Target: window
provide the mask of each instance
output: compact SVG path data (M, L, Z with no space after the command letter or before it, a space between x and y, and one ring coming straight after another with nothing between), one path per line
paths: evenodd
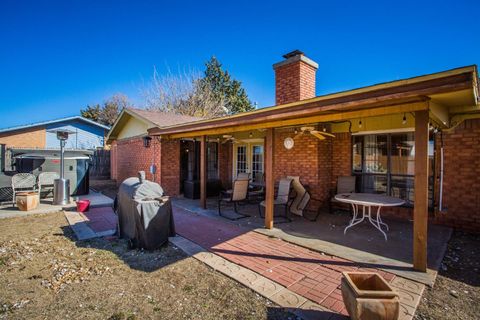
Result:
M207 179L218 179L218 144L215 142L209 142L207 145Z
M236 165L237 171L237 176L238 174L238 173L242 173L247 172L247 146L245 145L239 145L241 146L237 146L237 167Z
M414 132L408 132L406 133L390 133L370 135L358 135L353 137L352 150L353 157L352 166L353 174L357 176L357 187L360 192L375 193L385 194L406 200L406 205L411 206L414 200L414 177L415 173L414 162L415 151ZM429 192L429 205L432 206L433 202L433 170L429 170L430 177ZM430 168L433 168L433 148L429 147L430 163Z

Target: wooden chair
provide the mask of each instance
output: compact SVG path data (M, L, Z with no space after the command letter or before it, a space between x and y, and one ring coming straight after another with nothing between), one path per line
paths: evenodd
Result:
M41 193L43 188L44 190L47 186L49 190L51 186L52 188L54 184L54 180L59 179L60 177L58 173L54 172L43 172L39 174L38 179L38 190L40 198L41 198L42 194Z
M16 193L26 191L32 191L37 192L37 180L36 176L30 173L19 173L12 176L12 190L13 196L12 203L13 201L13 206L16 206Z
M274 209L276 206L280 206L284 207L285 217L286 221L279 221L282 222L288 222L292 221L289 214L291 201L290 200L290 194L292 182L292 178L282 178L279 183L279 185L276 198L274 200ZM259 211L260 217L264 218L261 208L266 206L265 201L260 202L258 207ZM275 213L275 208L274 211Z
M233 189L230 191L225 191L221 192L218 202L218 211L219 215L231 220L235 220L243 218L250 216L248 215L239 213L237 207L239 202L245 201L247 200L249 180L238 180L238 179L233 182ZM222 214L221 209L221 202L233 203L234 207L234 212L242 216L235 218L231 218Z
M335 190L332 190L329 205L329 212L333 214L333 204L342 204L334 198L336 194L347 193L355 193L356 187L356 177L354 176L341 176L337 178L337 186Z

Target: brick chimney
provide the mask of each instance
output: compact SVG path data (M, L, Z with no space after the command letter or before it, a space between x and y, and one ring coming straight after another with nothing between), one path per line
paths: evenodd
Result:
M276 105L284 104L297 101L315 97L315 91L316 71L319 65L305 56L303 52L296 50L282 56L286 59L273 65L275 72Z

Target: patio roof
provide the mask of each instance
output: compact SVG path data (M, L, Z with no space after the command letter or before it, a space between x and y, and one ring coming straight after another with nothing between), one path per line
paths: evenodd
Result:
M221 134L248 130L281 127L309 123L335 121L355 118L425 110L429 110L430 118L443 128L447 128L453 125L452 118L459 115L478 116L480 111L479 107L478 68L474 65L442 72L380 84L343 92L335 93L287 104L274 106L225 117L168 126L151 128L147 131L152 135L159 135L171 138L183 138L196 136Z

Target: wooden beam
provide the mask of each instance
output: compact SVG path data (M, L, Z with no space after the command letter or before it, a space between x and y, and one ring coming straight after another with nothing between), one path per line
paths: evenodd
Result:
M296 117L312 115L319 112L326 111L344 112L356 108L366 107L370 108L402 103L423 97L428 98L429 95L471 89L473 82L472 78L476 77L476 68L472 66L438 74L410 79L338 93L271 107L215 119L197 121L190 123L160 128L153 128L149 130L149 134L156 135L161 135L203 130L215 127L225 127L240 122L261 122L284 119L290 117Z
M274 128L270 128L266 130L265 147L265 184L266 188L265 205L265 228L269 229L273 229L274 201L274 176L273 172L274 150Z
M429 119L429 115L428 111L417 111L415 114L415 161L414 200L413 253L413 266L415 270L426 272L427 268L427 237L428 215L428 163Z
M413 112L420 110L427 110L428 106L427 102L419 102L405 105L398 105L387 107L354 111L320 115L308 117L303 117L291 119L251 124L247 122L233 126L222 128L214 128L203 130L168 135L168 138L173 139L197 137L203 135L217 135L242 131L273 128L306 124L313 123L334 121L347 120L351 119L385 115L398 113Z
M438 124L442 129L447 128L450 124L449 110L448 107L432 101L429 101L430 118Z
M203 209L207 209L206 202L207 194L206 189L207 171L206 173L207 161L207 146L206 137L207 136L203 135L200 140L201 144L200 151L200 204Z

